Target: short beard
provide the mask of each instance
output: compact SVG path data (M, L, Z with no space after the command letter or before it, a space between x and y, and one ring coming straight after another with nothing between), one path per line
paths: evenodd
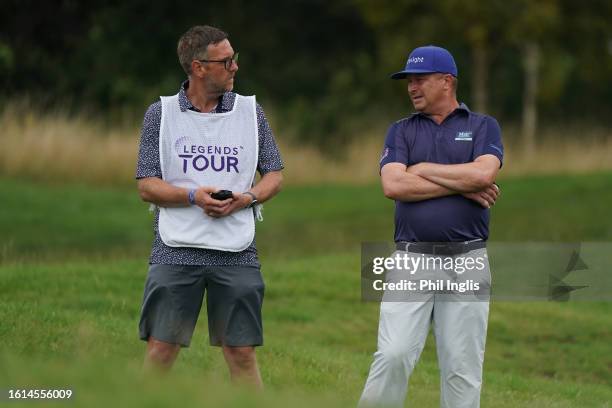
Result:
M208 83L207 85L211 87L209 88L211 93L219 95L219 96L224 94L227 92L231 91L233 88L233 86L229 86L229 89L227 89L227 86L223 86L218 84L212 83Z

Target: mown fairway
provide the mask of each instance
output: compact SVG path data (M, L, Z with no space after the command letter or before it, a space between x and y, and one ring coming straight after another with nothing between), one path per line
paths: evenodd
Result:
M150 216L134 190L72 185L51 185L5 179L0 181L0 388L73 388L75 406L280 406L354 406L360 394L375 347L378 304L360 302L359 243L392 238L392 203L382 197L379 187L320 186L316 187L289 187L265 207L265 221L258 225L258 244L267 286L264 313L266 345L257 352L268 392L258 396L231 388L220 351L208 346L205 312L201 316L191 348L183 350L172 375L162 378L143 376L139 369L145 345L137 339L137 323L151 237ZM530 303L493 303L491 308L482 407L609 407L612 395L612 302ZM586 176L561 176L505 180L502 184L503 195L492 212L492 241L612 241L612 223L608 214L612 199L612 173ZM410 383L410 407L437 407L439 384L434 341L430 338Z

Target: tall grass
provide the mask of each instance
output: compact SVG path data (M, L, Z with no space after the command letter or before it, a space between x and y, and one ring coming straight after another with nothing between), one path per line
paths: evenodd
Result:
M128 184L133 182L139 143L139 123L117 126L110 126L82 115L71 116L61 111L42 113L15 105L6 107L0 116L0 175L46 181L78 181L99 184ZM612 130L604 128L581 129L577 128L547 128L540 133L537 150L533 156L524 155L516 130L510 127L504 136L506 147L506 164L501 177L536 174L581 173L608 170L612 169ZM370 129L365 129L355 142L343 148L339 157L322 154L316 148L286 143L283 135L286 130L275 127L275 133L286 165L285 174L288 183L295 184L337 183L364 184L375 182L378 177L378 162L384 138L385 123L374 123Z
M123 127L111 128L83 116L70 117L61 111L53 113L41 114L25 108L10 105L0 116L1 145L0 154L0 172L5 175L21 177L44 181L79 181L109 184L124 183L133 178L138 146L137 129L127 129Z

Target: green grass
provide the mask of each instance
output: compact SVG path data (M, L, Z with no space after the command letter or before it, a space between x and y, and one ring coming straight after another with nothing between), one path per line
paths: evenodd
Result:
M49 185L0 178L1 203L0 224L3 234L0 244L0 262L21 259L64 260L69 257L147 256L152 236L151 219L147 205L139 200L135 189L115 188L95 188L83 185ZM357 250L361 241L391 240L393 232L393 203L383 197L379 185L365 186L322 185L305 187L287 187L280 196L265 205L264 222L257 225L258 247L263 254L272 253L291 256L309 253L329 253L335 251ZM612 172L585 176L556 176L509 180L502 182L502 196L492 212L491 241L521 241L528 240L553 241L612 240L612 224L608 212L612 202Z
M73 387L76 406L188 406L269 407L354 406L360 394L375 347L378 305L360 302L359 242L388 239L392 236L392 204L381 197L378 185L367 188L338 186L288 188L266 206L264 223L258 225L258 241L267 288L264 306L265 345L257 353L267 390L262 396L231 388L220 351L208 346L205 312L201 315L191 348L183 350L172 374L164 378L145 376L139 371L145 345L137 339L137 324L151 238L150 217L134 190L37 184L1 179L2 203L0 222L2 256L0 266L0 387ZM492 303L488 334L482 407L609 407L612 400L612 302L528 303L500 303ZM503 185L503 196L493 211L492 238L498 241L537 240L611 240L612 228L607 212L612 202L611 174L507 180ZM439 382L433 337L429 340L411 380L408 405L418 407L437 407Z

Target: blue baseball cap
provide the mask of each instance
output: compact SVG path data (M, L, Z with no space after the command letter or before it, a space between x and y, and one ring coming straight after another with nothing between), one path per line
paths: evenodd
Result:
M457 77L458 73L454 59L450 52L443 48L431 45L415 48L409 56L404 70L391 75L391 79L403 79L409 74L432 73L441 73L450 74Z

